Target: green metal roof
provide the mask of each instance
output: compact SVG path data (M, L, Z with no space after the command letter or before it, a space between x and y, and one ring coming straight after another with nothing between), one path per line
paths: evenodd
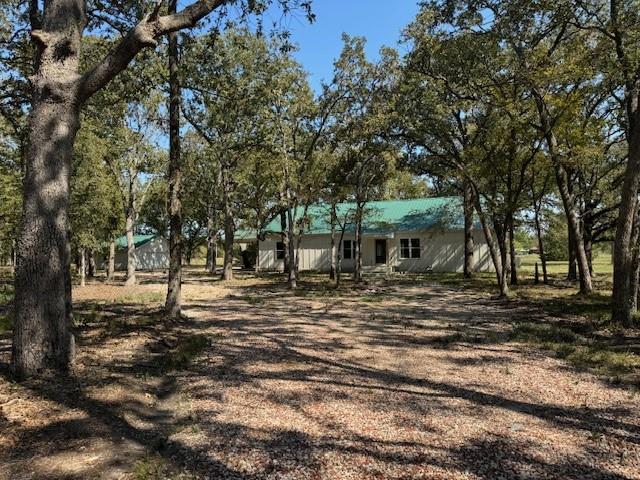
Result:
M385 234L397 231L421 231L438 229L457 230L464 228L464 220L462 202L460 197L435 197L409 200L374 201L366 203L363 225L363 234ZM330 204L317 204L309 207L307 214L310 223L305 233L310 234L330 234ZM354 227L353 217L356 207L356 203L342 203L337 205L338 215L341 222L348 221L347 231L353 231ZM282 233L279 215L267 225L266 231L270 233ZM298 217L302 215L302 209L298 209L297 213Z
M247 241L255 241L257 237L255 229L238 229L234 234L234 241L238 242Z
M138 248L152 240L156 238L156 235L134 235L134 244L136 248ZM122 236L115 240L116 248L127 248L127 240L126 236Z

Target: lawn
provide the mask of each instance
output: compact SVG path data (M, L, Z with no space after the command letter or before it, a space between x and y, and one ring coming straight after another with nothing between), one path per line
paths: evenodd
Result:
M495 300L490 291L439 276L406 276L372 280L363 288L355 288L348 280L339 292L332 289L324 276L305 276L297 293L287 291L280 276L243 277L226 285L190 270L184 288L185 320L166 324L159 309L164 288L159 277L141 275L142 285L131 288L96 283L75 291L78 357L72 377L16 384L0 376L0 478L245 479L492 479L497 478L640 479L640 394L638 390L638 357L631 342L639 332L625 332L627 337L573 311L546 310L534 299ZM9 337L0 335L0 364L9 358Z
M613 273L613 266L610 254L600 253L596 253L593 259L593 266L595 275L599 277L604 277L610 279ZM542 266L538 255L533 254L516 257L520 260L519 274L525 277L534 278L535 264L538 263L540 276L542 279ZM567 275L568 267L568 262L564 261L547 261L547 270L549 275L560 278Z

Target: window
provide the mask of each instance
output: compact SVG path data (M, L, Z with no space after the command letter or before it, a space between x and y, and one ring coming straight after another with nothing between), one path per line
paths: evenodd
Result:
M344 259L348 260L353 259L354 243L352 240L344 240L343 243L343 259Z
M276 245L276 259L281 260L285 259L285 250L284 243L282 242L277 242Z
M419 238L415 238L411 239L400 239L400 259L416 259L421 257L420 239Z

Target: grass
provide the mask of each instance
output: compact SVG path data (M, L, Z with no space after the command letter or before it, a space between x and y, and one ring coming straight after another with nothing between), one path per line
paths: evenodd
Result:
M141 459L135 465L132 474L134 480L191 480L193 477L184 473L177 473L170 463L161 456L157 454L153 455L150 454Z
M162 370L166 372L171 371L184 369L196 358L202 354L206 347L210 345L208 337L201 335L192 335L181 340L175 349L167 354L163 360L162 365Z
M264 303L265 299L264 298L259 296L245 295L234 295L229 298L231 298L235 300L243 301L252 305L260 305Z
M613 350L609 344L596 338L589 330L585 331L584 325L577 323L573 329L567 326L545 323L523 322L515 325L509 337L510 340L534 345L553 352L560 358L564 359L579 369L590 370L597 374L612 376L614 381L620 381L621 377L640 370L640 356L629 352Z
M12 318L8 315L0 315L0 334L7 332L12 330L13 327L13 323Z
M146 292L144 293L127 294L115 298L113 302L121 304L130 304L134 303L139 304L154 304L163 303L165 299L164 293L160 292Z
M367 303L377 303L382 302L388 299L385 295L378 295L372 296L374 295L370 295L368 296L364 296L359 299L361 301Z
M0 307L6 306L10 304L13 300L14 296L14 290L12 285L8 284L0 284Z
M598 276L611 277L613 273L613 267L611 254L598 253L600 254L594 254L593 263L594 273ZM538 263L540 276L542 277L542 267L539 256L535 254L518 256L520 260L519 274L531 277L533 277L535 270L535 264ZM547 261L547 269L549 276L558 277L566 276L568 269L568 261Z

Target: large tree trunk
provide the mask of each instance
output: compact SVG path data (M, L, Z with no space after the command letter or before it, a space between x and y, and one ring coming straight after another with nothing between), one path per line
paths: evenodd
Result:
M223 268L221 278L224 281L228 281L233 280L233 252L235 229L235 222L231 212L227 211L225 214L225 224L224 229L225 235Z
M541 222L540 217L540 210L534 202L534 219L538 243L538 247L539 255L541 261L543 274L543 282L545 285L548 284L548 278L546 258L543 239Z
M165 311L168 319L179 319L181 315L182 246L182 218L181 195L181 162L180 139L180 110L181 96L178 67L178 34L172 31L169 35L169 155L168 182L168 200L170 235L169 241L170 261L168 275L168 287L165 305ZM177 0L169 0L168 9L169 15L177 12Z
M216 266L216 254L217 232L218 231L215 222L215 212L213 208L209 208L207 218L207 248L206 271L215 274Z
M344 225L341 230L339 239L337 243L338 243L336 258L336 265L335 286L337 290L340 286L341 282L342 266L342 258L343 244L346 225Z
M286 210L282 210L280 214L281 234L281 240L283 244L284 257L283 261L284 265L284 273L288 274L289 272L290 257L289 248L289 238L287 224L287 215Z
M95 253L93 248L92 248L87 251L88 262L88 269L87 273L90 278L94 278L96 274L96 266Z
M107 265L107 270L106 274L107 278L107 281L113 281L115 273L115 249L116 251L115 241L112 240L109 245L109 249Z
M638 308L638 297L640 290L639 279L640 281L640 213L637 208L636 211L633 229L632 228L631 244L634 245L633 252L632 269L633 275L631 285L631 294L632 299L631 306L631 311L636 312Z
M15 318L13 335L12 366L14 373L20 378L33 375L45 369L66 371L72 362L74 354L74 340L71 331L71 283L68 223L69 185L71 161L75 137L79 127L79 113L78 92L76 83L82 32L85 22L85 6L83 1L49 0L41 34L35 37L39 43L39 64L31 81L33 92L32 107L29 119L29 142L23 186L23 203L21 228L17 248L17 261L15 275Z
M510 271L510 285L518 285L517 262L515 246L515 235L514 230L515 228L513 218L514 217L510 216L508 224L509 248L511 266Z
M288 261L288 285L290 289L297 289L297 270L295 234L295 220L294 216L295 208L287 208L287 240L286 247L289 254L285 256Z
M134 215L133 208L130 206L127 210L125 223L126 229L127 251L127 274L125 284L127 286L136 285L136 259L135 250L134 227Z
M568 186L568 175L563 167L557 159L555 166L555 171L558 185L563 202L565 212L574 240L573 244L575 250L580 282L580 292L584 294L589 294L593 290L591 277L587 258L582 239L582 234L575 207L573 196L570 194Z
M336 205L332 203L331 210L331 217L330 221L331 227L330 261L330 273L329 275L332 280L336 278L337 262L336 230L337 216L336 209Z
M464 181L464 188L463 206L464 214L464 278L472 278L473 274L475 270L474 253L473 224L473 211L474 207L473 196L473 191L472 187L468 181Z
M355 257L354 280L356 284L361 284L363 281L363 273L362 250L362 230L363 208L361 202L357 202L356 209L355 241Z
M583 238L585 253L587 257L590 275L593 277L594 272L593 267L593 221L590 214L586 214L588 215L583 216Z
M145 16L106 56L83 75L78 74L83 30L87 23L85 0L46 0L43 13L39 11L39 2L28 2L35 51L34 74L30 78L32 97L25 168L21 230L17 246L15 310L12 355L12 369L18 377L32 376L45 369L66 371L72 362L74 354L74 339L71 331L72 317L70 253L68 225L69 181L75 137L79 127L79 113L83 103L125 69L140 50L157 43L157 38L169 32L192 26L214 9L227 2L220 0L199 0L175 16L159 16L159 8Z
M578 280L577 259L576 255L575 242L575 234L570 224L567 225L568 231L568 241L567 245L568 253L568 263L567 280L572 281Z
M498 242L492 232L482 208L482 206L477 191L474 194L474 202L483 230L489 251L494 267L501 298L507 297L509 292L508 283L507 285L505 270L503 267L502 257L498 243Z
M620 323L627 328L633 326L636 303L634 296L634 284L638 281L634 267L634 249L636 245L632 242L634 226L634 220L637 214L638 204L637 196L640 183L640 120L633 118L629 139L629 157L623 185L614 246L614 263L612 315L612 320Z
M507 230L504 226L501 219L495 217L492 219L493 227L496 237L496 243L502 266L500 284L506 285L510 274L510 265L508 249L508 243Z
M136 245L133 229L135 223L134 218L133 207L129 206L126 213L125 226L127 238L127 278L124 283L126 285L136 285Z
M86 248L79 248L79 266L78 270L80 281L80 287L85 287L86 283Z
M589 270L588 263L583 243L579 220L576 211L575 201L571 191L569 175L560 158L558 152L557 140L553 130L552 123L545 103L543 98L535 89L533 92L544 136L553 165L557 184L563 204L569 227L574 237L574 244L580 281L580 292L583 294L589 294L593 290L591 277Z

